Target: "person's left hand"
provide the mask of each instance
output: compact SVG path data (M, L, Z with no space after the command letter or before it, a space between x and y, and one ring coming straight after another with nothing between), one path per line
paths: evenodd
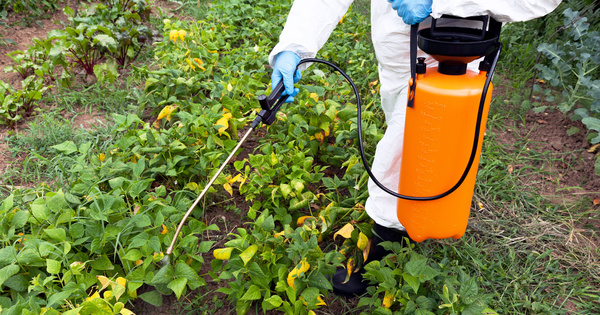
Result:
M402 17L404 23L411 25L416 24L421 22L425 19L431 14L432 10L432 0L386 0L392 4L392 8L397 11L398 16Z

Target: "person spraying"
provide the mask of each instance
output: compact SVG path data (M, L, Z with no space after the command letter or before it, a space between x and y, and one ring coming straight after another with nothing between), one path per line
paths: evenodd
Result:
M410 38L411 24L428 24L428 17L439 18L445 15L464 17L488 15L499 22L511 22L526 21L546 15L555 9L561 0L501 0L497 1L477 0L371 0L371 25L373 46L377 60L380 86L381 103L387 126L383 137L377 145L372 169L373 175L385 186L397 192L401 166L409 79L411 75ZM304 64L298 66L302 59L315 57L352 3L352 0L296 0L293 4L278 42L269 55L269 62L273 69L271 81L273 88L282 81L285 87L284 94L288 96L286 102L292 102L300 90L293 85L301 79L301 72L308 66ZM378 186L370 179L368 185L369 196L365 204L366 212L374 222L373 231L374 235L368 260L380 260L388 253L378 244L384 241L402 242L410 237L396 213L397 198L387 193ZM342 295L350 296L363 294L368 286L360 272L351 274L350 278L346 280L347 272L341 267L332 278L332 284L335 292ZM435 60L420 50L417 54L427 64L433 64Z

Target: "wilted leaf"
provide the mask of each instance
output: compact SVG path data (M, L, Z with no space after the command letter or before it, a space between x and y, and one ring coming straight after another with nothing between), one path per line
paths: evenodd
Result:
M369 240L367 236L361 232L360 232L358 237L357 246L361 251L365 249Z
M347 239L351 237L351 234L354 229L353 225L351 223L347 223L347 224L334 234L334 241L337 235L340 235Z
M223 133L229 126L228 121L233 117L231 113L226 110L224 110L223 116L214 124L222 127L218 129L219 134Z

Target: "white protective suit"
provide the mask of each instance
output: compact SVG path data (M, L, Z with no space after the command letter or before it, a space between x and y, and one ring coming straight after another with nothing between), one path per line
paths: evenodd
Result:
M386 0L371 0L371 17L372 39L377 59L380 83L381 103L388 126L382 139L377 146L372 171L381 183L392 190L397 191L401 159L408 86L410 75L409 43L410 39L410 25L406 25ZM273 65L277 54L283 51L293 51L302 58L314 57L327 40L335 27L347 11L353 0L296 0L293 4L278 43L269 56L269 63ZM548 14L557 7L562 0L433 0L431 17L438 18L445 14L463 17L482 15L490 15L500 22L513 22L530 20ZM369 197L365 205L367 213L378 225L404 230L396 215L397 199L383 191L369 179ZM426 56L424 52L419 51L419 56ZM428 64L433 59L427 58Z

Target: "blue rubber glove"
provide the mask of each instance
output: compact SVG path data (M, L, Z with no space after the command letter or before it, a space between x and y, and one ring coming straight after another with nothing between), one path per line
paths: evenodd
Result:
M392 9L397 10L398 16L402 17L404 23L411 25L416 24L421 22L425 19L431 14L432 10L432 0L386 0L392 4Z
M301 78L301 72L295 70L301 60L301 59L296 53L289 51L281 51L276 57L271 78L271 84L273 89L282 79L285 87L284 95L289 95L285 102L289 103L293 102L294 98L298 93L299 89L294 87L294 83L298 82Z

